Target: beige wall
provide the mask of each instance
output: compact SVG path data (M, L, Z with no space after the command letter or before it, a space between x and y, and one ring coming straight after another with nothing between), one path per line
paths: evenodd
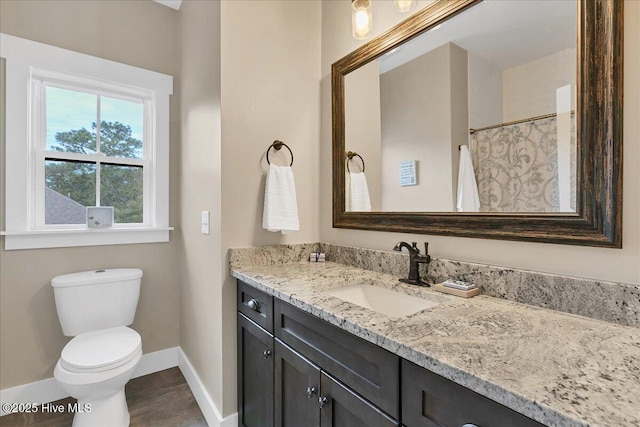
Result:
M6 388L51 377L53 369L67 338L63 337L57 317L52 289L49 284L51 278L59 274L110 267L141 267L144 271L140 300L133 328L141 333L144 352L151 352L178 345L178 305L180 276L176 232L171 232L171 243L54 249L8 251L0 250L0 388ZM177 15L170 9L148 1L106 2L2 0L0 4L0 31L9 34L171 75L178 78L177 36ZM179 153L179 121L177 97L174 93L171 102L171 153L170 212L172 225L177 223L177 172ZM0 167L0 198L4 207L4 158ZM4 125L0 136L4 148Z
M452 184L451 189L453 201L452 211L456 211L460 151L459 146L468 143L469 137L468 131L469 117L469 99L468 52L464 49L452 43L451 44L451 56L450 60L451 74L450 92L451 102L450 110L451 112L450 128L451 136L450 142L451 176Z
M108 2L0 1L0 31L177 76L172 104L171 177L171 223L179 226L169 244L138 245L0 252L0 387L5 388L49 377L65 342L59 326L49 280L57 274L109 266L139 266L146 271L135 328L142 333L144 350L153 351L181 344L223 416L235 412L235 281L227 274L228 247L323 240L343 244L389 250L397 240L422 240L422 236L331 228L331 105L330 64L363 43L351 38L349 2L338 1L221 2L219 16L216 4L188 0L180 13L148 1ZM636 190L640 183L640 122L640 79L625 79L625 151L624 250L430 236L425 236L436 256L587 277L640 283L640 196ZM293 149L301 231L286 236L261 230L266 147L275 139L283 139ZM625 76L640 76L640 2L625 1ZM390 2L374 2L375 30L378 35L405 16L394 12ZM199 235L199 211L211 209L212 235ZM180 157L180 119L184 122L182 161ZM219 57L217 51L217 19L221 20ZM279 154L274 157L285 163L289 157Z
M222 319L221 272L227 270L222 265L221 238L221 138L220 115L220 2L184 1L180 9L181 43L181 87L180 95L182 142L180 188L183 278L180 290L180 344L218 408L222 408L223 373L221 344L223 323ZM210 211L211 235L202 235L200 225L201 211Z
M219 374L222 379L223 404L219 407L225 415L236 411L235 368L236 329L235 280L228 275L227 248L232 247L284 243L318 241L320 219L319 191L322 182L318 181L320 162L319 132L320 109L320 20L321 5L320 1L226 1L221 3L222 173L222 246L224 258L222 274L222 289L215 290L223 307L222 319L223 335L222 342L216 342L222 355L223 369ZM293 167L296 185L300 227L300 231L285 236L263 230L261 226L266 163L265 154L267 147L276 139L282 140L290 146L295 156ZM277 164L286 164L290 159L285 149L271 157Z
M570 84L572 95L572 109L575 108L576 49L566 49L544 57L503 71L503 122L507 122L554 113L556 109L556 89Z
M451 70L451 44L448 43L437 48L385 73L380 76L382 139L382 211L453 211L452 185L451 134L452 87ZM416 161L418 184L411 186L400 186L399 170L401 161ZM461 107L466 108L466 98Z
M330 65L363 43L351 38L349 2L322 2L322 117L321 138L322 156L320 181L324 184L321 188L321 240L334 243L388 250L399 240L429 240L432 254L440 257L591 278L636 283L640 283L640 192L636 191L640 184L640 122L636 118L640 116L640 53L640 1L626 0L625 5L625 56L624 139L624 201L623 205L624 225L624 248L620 250L547 244L434 236L338 229L332 229L331 198L331 101ZM374 31L376 36L405 17L382 4L387 2L373 2L375 20Z
M381 197L381 148L380 75L379 62L376 60L347 75L344 82L345 94L345 151L355 151L364 159L366 176L372 210L381 210L382 206ZM361 160L356 157L349 164L350 172L360 172L362 167Z
M172 99L171 204L172 224L178 226L170 244L143 245L0 252L2 286L2 388L48 378L66 340L59 329L49 279L57 274L106 266L98 259L108 259L113 266L141 266L146 272L135 328L141 331L146 352L181 345L223 416L236 412L235 343L235 281L228 274L226 253L229 247L319 240L319 222L320 18L321 2L184 2L180 13L148 1L110 2L2 2L2 31L43 42L174 75L176 88ZM261 230L261 220L266 164L264 153L274 138L288 142L295 154L294 174L296 179L301 231L286 236ZM200 214L202 210L211 210L211 236L200 235ZM289 160L284 151L272 156L279 165ZM141 25L145 38L138 43L131 39ZM117 32L102 29L118 27ZM175 142L183 139L182 148Z
M496 65L477 55L472 52L468 52L469 98L469 128L478 128L495 125L503 122L502 92L503 88L502 75L502 70Z

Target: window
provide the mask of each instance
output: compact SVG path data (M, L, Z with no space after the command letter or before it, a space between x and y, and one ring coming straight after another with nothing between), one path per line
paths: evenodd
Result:
M150 100L111 93L92 91L88 88L62 84L41 79L33 79L35 102L41 100L45 114L40 119L41 132L36 126L37 167L45 176L36 178L36 227L78 224L82 227L87 223L85 214L87 206L110 206L114 208L114 224L147 224L144 207L145 183L150 178L146 173L148 161L144 148L145 120L152 108Z
M172 90L172 77L6 35L0 34L2 56L6 58L6 214L5 249L24 249L28 248L168 241L168 166L169 96ZM107 229L91 229L87 227L87 206L114 207L114 226Z

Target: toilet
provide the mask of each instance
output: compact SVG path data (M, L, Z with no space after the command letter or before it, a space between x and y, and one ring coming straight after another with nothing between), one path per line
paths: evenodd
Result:
M137 332L127 326L133 323L138 302L141 280L143 273L140 269L126 268L89 271L57 276L50 281L54 291L57 312L64 335L74 337L64 348L54 370L54 377L63 390L79 401L73 422L73 427L111 427L128 426L130 417L126 401L124 387L131 378L142 357L141 337Z

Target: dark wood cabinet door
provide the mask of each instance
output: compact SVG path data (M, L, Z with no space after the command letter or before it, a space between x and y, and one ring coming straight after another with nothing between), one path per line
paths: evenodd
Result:
M374 344L356 336L302 310L276 299L274 305L274 335L325 371L338 378L341 382L396 419L400 418L400 401L399 403L400 357Z
M274 427L274 401L273 397L274 381L274 337L239 312L238 317L238 406L240 425L244 427Z
M276 338L275 343L275 426L280 427L318 427L320 422L320 411L318 400L320 385L320 369Z
M543 425L498 403L419 366L403 359L402 364L402 423L408 427L457 427L470 424L482 427L542 427Z
M323 372L321 372L321 393L319 402L322 407L320 411L321 427L397 427L401 424L391 418L354 392Z

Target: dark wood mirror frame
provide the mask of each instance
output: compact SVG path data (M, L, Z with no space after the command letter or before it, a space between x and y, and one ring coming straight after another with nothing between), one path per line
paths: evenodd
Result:
M349 54L332 65L333 178L333 227L343 228L539 242L622 248L622 168L623 146L622 142L623 94L623 0L578 0L577 49L578 53L577 76L577 213L546 214L498 213L345 212L345 114L344 79L346 75L397 46L421 34L449 18L480 2L482 0L439 0Z

